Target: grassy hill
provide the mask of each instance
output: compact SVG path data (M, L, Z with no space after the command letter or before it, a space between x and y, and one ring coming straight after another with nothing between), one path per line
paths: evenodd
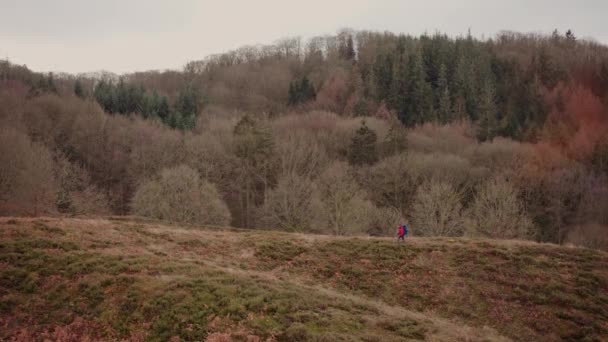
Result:
M48 339L57 340L128 340L291 341L390 341L413 340L450 341L551 340L605 340L608 336L608 254L591 250L521 242L456 239L434 239L412 238L404 246L382 238L343 238L275 232L171 226L139 219L112 218L106 219L0 218L0 339L24 341Z

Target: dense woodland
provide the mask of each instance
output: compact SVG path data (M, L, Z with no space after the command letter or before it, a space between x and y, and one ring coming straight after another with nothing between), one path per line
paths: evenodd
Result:
M148 71L118 76L108 73L80 75L38 73L8 61L0 61L0 215L76 215L133 214L180 222L318 233L392 235L398 223L407 220L416 236L473 236L526 239L608 248L608 47L578 38L571 32L542 35L505 32L489 40L433 34L416 37L386 33L344 30L337 34L309 39L283 39L272 45L246 47L189 63L180 71Z

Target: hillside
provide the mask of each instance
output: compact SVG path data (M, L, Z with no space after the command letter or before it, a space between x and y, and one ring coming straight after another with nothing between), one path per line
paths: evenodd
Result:
M601 340L608 337L608 253L590 250L524 242L436 238L414 238L399 246L387 238L348 238L233 229L178 227L140 219L112 218L102 219L0 218L0 339L23 341L48 339L69 341L86 340L167 340L178 336L179 340L242 341L278 340L283 341L325 340L367 341L430 340L444 341L511 340Z

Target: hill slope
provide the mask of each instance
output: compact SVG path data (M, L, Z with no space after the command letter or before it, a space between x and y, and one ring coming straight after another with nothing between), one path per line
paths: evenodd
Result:
M167 340L174 336L184 340L335 340L394 341L416 339L452 341L457 340L600 340L608 337L608 254L595 251L519 242L454 239L412 239L399 246L387 239L363 238L341 238L273 232L171 226L137 219L35 219L1 218L0 226L0 339L29 340L46 338L68 340L96 339Z

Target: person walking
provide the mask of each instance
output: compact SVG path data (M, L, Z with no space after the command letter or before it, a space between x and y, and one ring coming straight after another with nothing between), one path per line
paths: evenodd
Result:
M405 242L405 237L408 233L408 228L406 224L405 223L401 225L400 225L398 229L398 242L401 241Z

